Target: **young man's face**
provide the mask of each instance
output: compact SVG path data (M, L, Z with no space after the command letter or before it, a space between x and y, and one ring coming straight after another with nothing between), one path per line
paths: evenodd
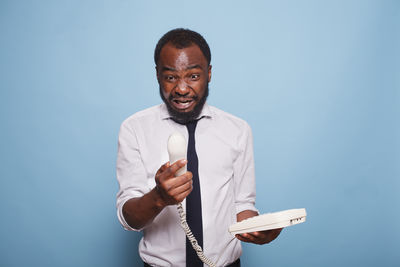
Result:
M208 83L211 78L211 67L198 46L194 44L186 48L179 49L168 43L162 48L157 66L157 77L160 87L160 93L163 100L167 106L171 116L178 122L183 123L194 119L199 115L208 95Z

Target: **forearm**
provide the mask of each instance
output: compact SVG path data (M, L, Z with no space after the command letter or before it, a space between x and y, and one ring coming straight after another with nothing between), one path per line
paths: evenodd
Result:
M245 210L243 211L238 213L237 216L237 222L239 222L248 218L253 217L259 215L258 212L257 212L253 210Z
M132 228L136 229L140 229L152 222L155 217L161 212L166 205L155 187L150 192L138 198L133 198L127 201L124 205L122 209L123 215L126 221Z

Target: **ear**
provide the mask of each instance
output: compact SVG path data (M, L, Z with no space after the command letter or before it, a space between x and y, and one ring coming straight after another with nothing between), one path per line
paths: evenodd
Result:
M158 83L160 81L159 77L160 78L159 76L158 67L156 64L155 68L156 72L156 76Z
M211 72L212 68L212 65L209 65L208 68L208 82L210 82L211 81L212 71Z

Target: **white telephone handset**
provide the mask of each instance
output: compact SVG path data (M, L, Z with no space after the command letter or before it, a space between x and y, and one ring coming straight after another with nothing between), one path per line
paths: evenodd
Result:
M174 164L177 160L186 159L187 155L187 145L185 137L181 133L177 132L169 136L167 147L168 151L170 164ZM182 203L178 203L177 207L180 217L182 227L193 248L196 252L201 261L209 266L216 267L216 265L209 259L205 256L202 249L195 238L188 225L186 219L186 215L183 208ZM187 170L186 164L185 166L178 170L175 175L178 176L184 174Z

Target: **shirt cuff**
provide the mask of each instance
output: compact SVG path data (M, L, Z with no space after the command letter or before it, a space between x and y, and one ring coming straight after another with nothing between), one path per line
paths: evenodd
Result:
M127 198L121 202L117 208L117 213L118 219L121 224L125 230L132 231L140 231L144 228L136 229L131 227L126 221L123 214L123 208L124 204L131 198Z

